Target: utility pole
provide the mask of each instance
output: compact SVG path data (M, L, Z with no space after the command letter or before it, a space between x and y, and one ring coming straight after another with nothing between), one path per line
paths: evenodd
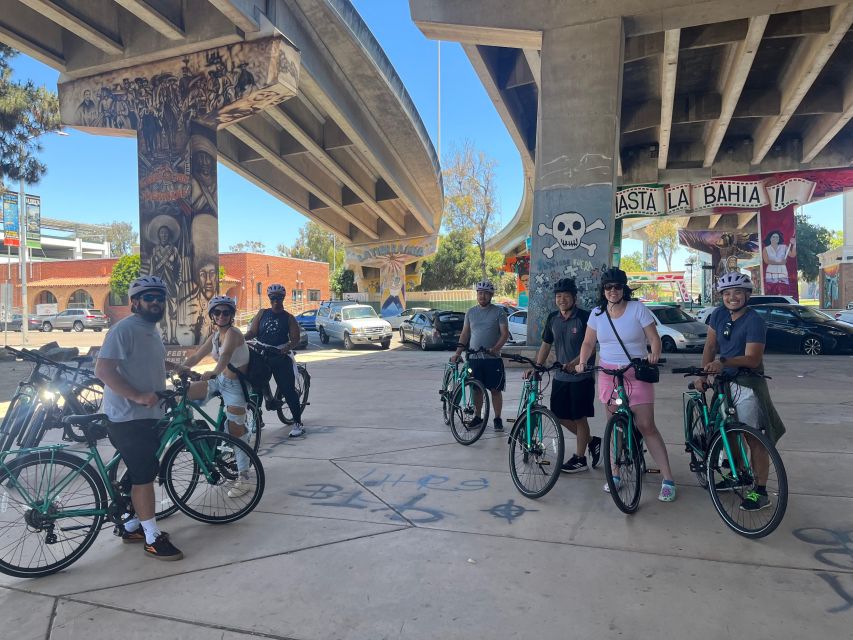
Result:
M19 244L18 251L19 255L22 311L21 333L22 337L22 344L26 345L28 341L28 328L29 320L28 303L27 280L27 256L28 252L27 243L27 221L25 195L24 166L24 145L20 144L20 150L21 172L19 186Z

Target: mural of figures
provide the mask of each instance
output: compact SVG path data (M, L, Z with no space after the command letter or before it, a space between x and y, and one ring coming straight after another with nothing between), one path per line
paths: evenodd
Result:
M762 256L762 270L763 292L767 294L786 295L798 299L797 258L795 231L796 233L795 207L791 205L779 211L773 211L768 207L763 207L759 213L759 225L763 239Z
M841 307L839 280L840 265L830 265L822 269L821 274L822 283L821 294L821 304L823 308L830 309L836 309Z
M143 273L157 274L167 283L169 300L161 326L165 343L188 346L200 343L207 335L206 302L218 292L218 211L216 130L295 95L298 83L299 54L284 38L272 36L60 84L60 107L64 124L99 133L137 132L141 242L140 253Z

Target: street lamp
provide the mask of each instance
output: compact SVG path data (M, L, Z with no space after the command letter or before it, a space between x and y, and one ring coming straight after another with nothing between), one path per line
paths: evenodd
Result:
M692 280L693 262L691 261L685 262L685 266L689 271L689 283L688 296L690 304L690 308L693 309L693 301L692 297L693 289L693 278Z
M35 139L39 135L32 135L22 140L20 144L20 159L21 171L19 183L19 245L18 250L20 271L22 315L21 332L22 344L27 344L28 336L29 313L27 281L27 262L28 258L27 235L27 216L25 196L25 143ZM70 136L66 132L59 130L52 132L65 137Z

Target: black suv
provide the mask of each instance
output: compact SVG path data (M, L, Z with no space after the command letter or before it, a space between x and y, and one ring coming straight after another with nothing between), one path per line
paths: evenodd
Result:
M767 349L798 352L808 355L817 355L830 352L853 352L853 325L835 320L829 316L811 307L793 304L761 304L752 307L767 324Z

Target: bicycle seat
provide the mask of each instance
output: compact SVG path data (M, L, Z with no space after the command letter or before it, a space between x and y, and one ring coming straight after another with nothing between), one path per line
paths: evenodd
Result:
M82 427L90 425L94 422L107 422L108 418L106 414L100 413L94 414L70 415L63 417L62 422L65 424L76 425Z

